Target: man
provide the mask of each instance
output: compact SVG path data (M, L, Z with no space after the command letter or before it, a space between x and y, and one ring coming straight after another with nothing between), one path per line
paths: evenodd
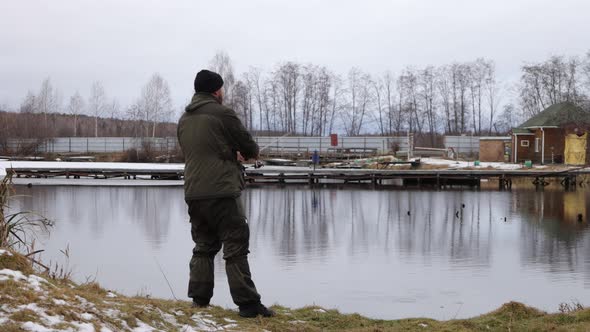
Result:
M235 304L239 306L239 313L241 317L274 316L273 312L260 303L260 297L252 280L247 257L249 250L249 229L239 196L244 187L241 162L258 156L259 148L232 109L222 105L224 94L222 87L224 82L219 74L203 69L196 76L194 83L195 94L179 121L177 135L186 161L185 168L185 194L191 225L191 234L195 245L190 263L190 277L188 291L188 296L192 298L194 307L207 307L213 294L214 282L214 258L223 245L223 257L226 263L226 271L231 295Z

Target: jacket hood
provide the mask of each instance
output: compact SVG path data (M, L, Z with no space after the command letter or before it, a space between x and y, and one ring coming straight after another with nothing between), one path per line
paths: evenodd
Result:
M195 93L192 98L190 103L186 106L185 111L187 112L191 112L196 110L204 105L212 103L218 103L218 102L214 96L210 94L206 93Z

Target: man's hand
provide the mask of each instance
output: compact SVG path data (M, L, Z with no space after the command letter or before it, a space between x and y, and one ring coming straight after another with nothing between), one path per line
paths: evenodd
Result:
M245 159L244 158L238 150L236 153L236 156L238 161L243 163L244 161L245 163Z

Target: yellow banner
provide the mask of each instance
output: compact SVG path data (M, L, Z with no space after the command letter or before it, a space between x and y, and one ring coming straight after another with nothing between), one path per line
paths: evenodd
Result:
M565 145L565 163L569 165L584 165L586 160L587 142L587 133L583 134L585 135L579 136L572 134L566 136Z

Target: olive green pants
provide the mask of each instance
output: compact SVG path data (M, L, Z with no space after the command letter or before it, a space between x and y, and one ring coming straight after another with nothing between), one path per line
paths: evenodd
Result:
M226 272L231 295L234 303L239 306L251 304L260 302L260 297L252 280L247 257L249 250L249 229L240 198L217 198L219 199L195 200L187 201L191 225L191 234L195 245L190 263L190 276L188 290L188 296L198 303L207 304L213 295L214 281L214 258L223 245L223 255L226 265Z

